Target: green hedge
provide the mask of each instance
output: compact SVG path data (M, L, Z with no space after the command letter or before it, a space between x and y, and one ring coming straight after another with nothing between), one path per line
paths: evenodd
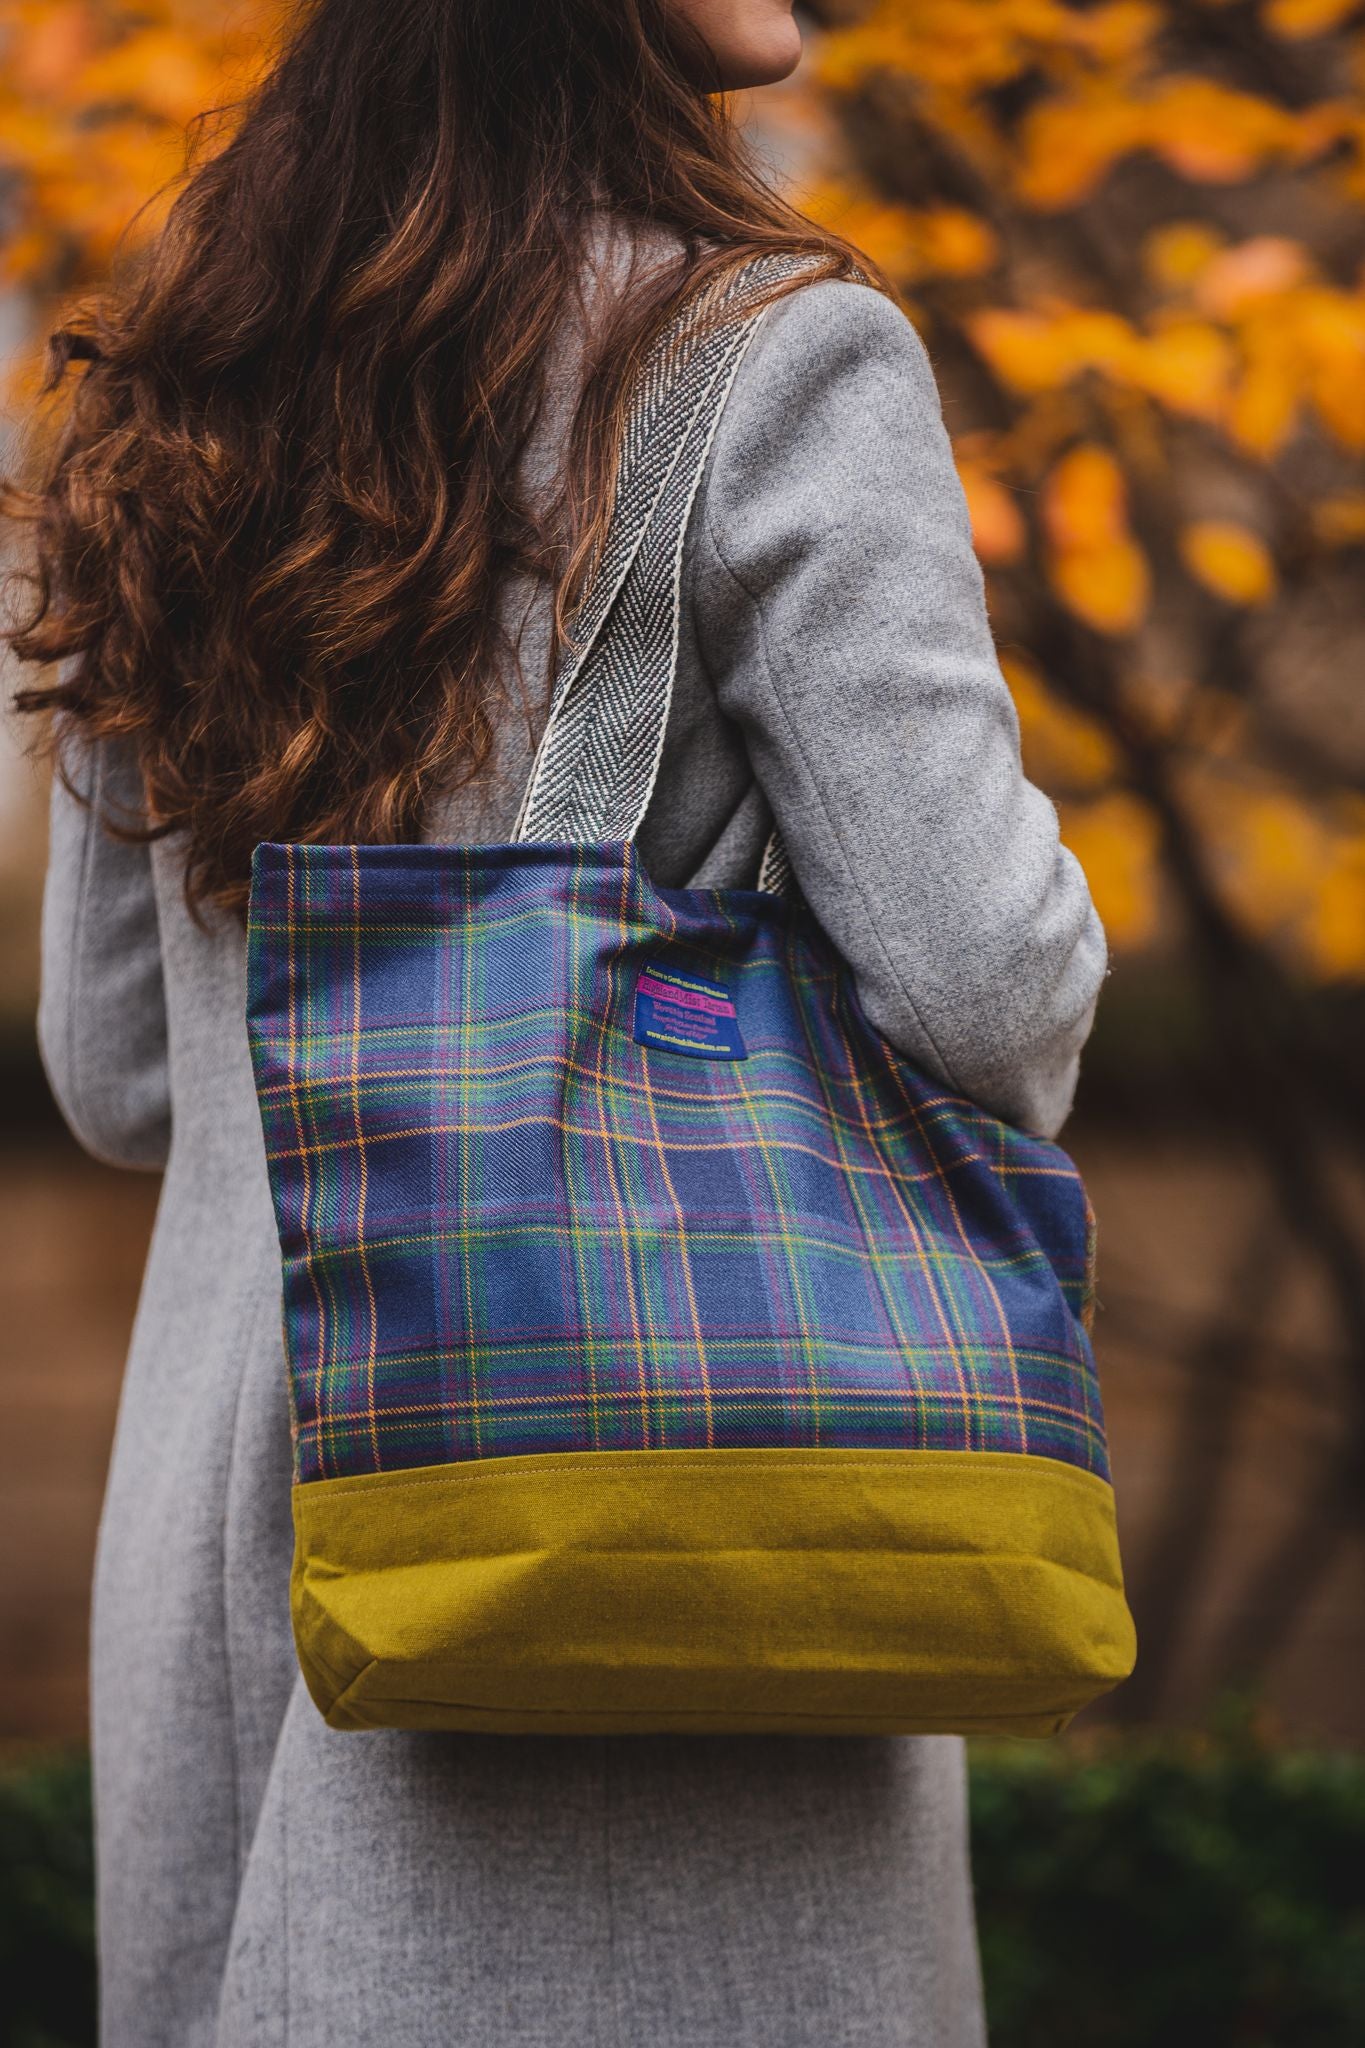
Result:
M1275 1752L1244 1741L1189 1740L984 1751L974 1757L972 1800L974 1859L993 2048L1309 2048L1361 2048L1365 2041L1365 1757Z
M981 1748L974 1755L972 1804L975 1868L994 2048L1337 2048L1365 2043L1365 1758L1279 1752L1235 1736ZM88 1775L80 1759L0 1773L0 2040L6 2048L90 2048L94 2038Z
M0 1773L0 2042L7 2048L93 2048L95 1991L92 1841L88 1766L82 1757L72 1757Z

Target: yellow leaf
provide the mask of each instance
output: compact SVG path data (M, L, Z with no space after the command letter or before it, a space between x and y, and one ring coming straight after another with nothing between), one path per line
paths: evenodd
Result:
M1314 402L1325 425L1344 446L1356 454L1365 454L1365 364L1359 364L1350 378L1334 377L1329 370L1319 370L1314 379Z
M1264 236L1250 239L1217 255L1200 280L1196 298L1202 309L1220 319L1232 318L1257 301L1278 296L1305 282L1311 268L1307 253L1300 244L1286 237Z
M1286 792L1227 788L1220 793L1208 792L1203 809L1204 832L1217 857L1225 895L1242 922L1257 935L1269 936L1295 925L1311 914L1316 895L1331 860L1331 842L1322 824L1298 799Z
M1325 872L1317 877L1304 931L1305 946L1314 969L1326 980L1365 980L1365 832L1338 843Z
M1055 388L1068 380L1073 368L1072 354L1055 322L1037 314L1004 309L987 309L968 322L968 332L998 375L1015 390L1024 394L1038 394Z
M81 0L49 0L44 15L16 31L12 26L6 41L6 60L15 84L26 98L59 98L92 54L95 46L95 23L90 8Z
M41 174L46 170L59 168L67 158L67 140L60 127L54 123L49 113L31 105L0 106L0 162L18 173Z
M1266 459L1276 454L1296 430L1301 410L1298 365L1292 339L1282 331L1274 330L1248 335L1244 343L1246 366L1231 399L1228 421L1233 437L1251 452Z
M1134 329L1120 316L1110 312L1088 309L1071 311L1061 323L1061 333L1077 367L1098 369L1119 375L1129 375L1140 357L1142 344Z
M1182 221L1168 224L1152 232L1144 242L1144 261L1148 273L1158 285L1168 290L1177 290L1190 286L1201 276L1224 246L1224 237L1207 223L1196 221Z
M1118 764L1114 744L1102 727L1051 693L1036 666L1017 654L1002 657L1002 668L1009 684L1019 718L1024 757L1030 776L1052 793L1094 791L1113 778Z
M1098 6L1078 13L1076 19L1078 37L1095 55L1112 64L1142 56L1164 26L1161 9L1145 0L1110 0L1110 4Z
M1265 160L1294 155L1300 146L1300 131L1293 115L1264 99L1228 88L1211 79L1186 76L1165 80L1146 102L1146 140L1149 148L1194 182L1231 183L1247 179Z
M825 183L803 194L803 209L817 220L836 229L902 283L926 275L973 277L991 268L999 260L999 240L988 222L966 209L947 205L919 210L881 200L856 187Z
M1089 547L1055 551L1049 565L1050 579L1070 611L1101 633L1120 638L1133 632L1146 616L1151 596L1151 575L1145 555L1132 539L1120 539Z
M1162 328L1132 355L1131 374L1134 382L1169 410L1215 421L1224 416L1235 367L1235 352L1224 334L1200 322L1181 319Z
M1042 496L1042 518L1051 546L1048 575L1068 608L1098 631L1111 635L1128 635L1142 622L1151 598L1151 578L1147 559L1129 533L1126 483L1121 468L1109 450L1096 444L1081 444L1062 458L1046 481Z
M1049 313L995 307L984 310L967 320L967 330L997 374L1018 393L1032 396L1063 387L1091 368L1118 377L1131 376L1142 355L1142 341L1120 315L1100 310L1061 307Z
M1124 792L1114 792L1090 803L1060 805L1063 840L1082 865L1108 936L1115 950L1133 950L1150 942L1157 932L1159 912L1159 827L1149 811L1138 799Z
M1324 34L1343 25L1357 9L1358 0L1266 0L1265 19L1272 29L1286 39L1302 39Z
M54 250L51 235L41 226L35 223L18 230L0 248L0 283L9 284L41 283L45 273L53 263Z
M177 31L152 29L129 36L114 49L95 59L86 69L81 84L91 102L130 103L177 125L184 125L213 103L222 85L222 77L210 54L192 36Z
M991 269L1000 257L998 238L989 224L977 215L958 207L945 206L926 210L919 214L916 223L920 256L924 269L933 274L958 277L976 276Z
M1025 551L1027 536L1025 523L1014 496L978 462L959 456L958 467L971 519L974 545L981 562L990 567L1003 567L1018 561Z
M1093 193L1117 161L1141 145L1145 136L1144 110L1117 91L1079 100L1059 99L1046 102L1028 114L1021 131L1021 156L1015 190L1025 204L1046 212L1074 206Z
M1048 570L1054 588L1068 609L1101 633L1129 634L1141 625L1152 596L1152 576L1145 557L1128 528L1128 486L1114 456L1095 442L1084 442L1062 458L1044 485L1042 516L1052 549Z
M917 229L918 217L912 209L834 184L825 184L803 194L803 208L816 220L836 230L901 283L912 281L919 273L920 242Z
M1079 444L1059 461L1047 481L1041 502L1045 528L1054 547L1071 550L1106 544L1127 535L1127 487L1120 465L1109 450L1095 443Z
M1328 429L1353 453L1365 453L1365 297L1324 289L1301 295L1298 337L1309 358L1312 400Z
M1314 530L1320 540L1330 547L1345 547L1365 542L1365 492L1335 496L1324 500L1314 507L1312 517Z
M1277 578L1273 561L1263 542L1246 528L1229 522L1203 521L1186 526L1180 538L1181 554L1192 574L1210 590L1231 604L1249 607L1265 604L1275 593Z

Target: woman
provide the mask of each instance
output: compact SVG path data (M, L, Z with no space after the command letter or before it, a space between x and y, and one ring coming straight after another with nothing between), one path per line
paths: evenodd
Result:
M746 168L711 89L784 77L800 52L787 0L313 0L228 150L197 171L145 268L60 345L87 365L36 518L39 574L18 654L67 667L22 703L58 712L61 750L44 939L43 1054L71 1127L99 1157L167 1172L119 1422L95 1585L94 1694L105 2047L530 2048L965 2048L983 2037L966 1856L963 1759L956 1740L545 1740L330 1734L301 1690L288 1628L290 1458L276 1245L245 1033L242 907L257 841L508 838L542 719L552 649L602 533L614 433L631 370L679 298L716 267L769 248L812 253L812 280L773 306L737 377L686 542L679 686L641 852L664 885L750 886L774 815L808 901L848 961L871 1019L909 1057L1013 1121L1050 1133L1064 1120L1105 957L1094 909L1045 799L1026 783L930 372L911 328L838 243L790 213Z

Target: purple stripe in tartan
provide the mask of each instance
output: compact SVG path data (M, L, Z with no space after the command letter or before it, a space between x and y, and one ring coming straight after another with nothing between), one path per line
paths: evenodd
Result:
M301 1480L537 1451L715 1446L903 1447L1032 1452L1108 1475L1099 1394L1081 1315L1090 1278L1089 1206L1067 1155L953 1097L894 1055L866 1023L838 960L806 912L762 893L656 892L628 848L263 847L257 854L251 914L249 1027L284 1265L286 1324ZM725 986L736 998L747 1060L701 1060L635 1044L632 1012L638 973L660 962Z

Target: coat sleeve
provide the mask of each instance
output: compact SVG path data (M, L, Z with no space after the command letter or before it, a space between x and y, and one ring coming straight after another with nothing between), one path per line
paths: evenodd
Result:
M779 303L767 316L739 373L717 437L688 547L692 625L722 710L739 725L808 903L851 967L867 1017L897 1049L958 1091L1020 1126L1052 1135L1066 1119L1107 958L1103 933L1079 864L1060 844L1055 808L1023 775L1016 715L996 657L965 507L926 354L910 323L880 294L856 284L817 284Z
M67 772L78 795L54 780L42 934L42 975L38 1027L40 1051L55 1098L76 1138L98 1159L123 1167L159 1169L168 1156L171 1122L166 1010L158 923L149 847L116 841L104 828L102 817L136 805L138 789L135 761L122 743L68 740L63 751Z

